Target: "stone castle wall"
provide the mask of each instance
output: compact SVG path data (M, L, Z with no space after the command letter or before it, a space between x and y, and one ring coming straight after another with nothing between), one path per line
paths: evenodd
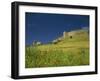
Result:
M63 38L70 37L70 36L74 36L76 32L72 31L73 32L65 32L64 30L63 34Z
M76 31L72 31L68 32L64 31L63 34L63 38L70 37L72 37L76 35L80 35L83 34L81 35L86 34L86 30L78 30Z

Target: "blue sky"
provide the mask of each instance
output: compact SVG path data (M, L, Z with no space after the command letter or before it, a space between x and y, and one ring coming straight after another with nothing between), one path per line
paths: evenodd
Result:
M87 15L79 15L63 14L57 14L41 13L32 13L26 12L25 17L26 18L25 21L26 25L25 23L25 36L26 34L25 41L26 45L31 45L34 40L37 41L41 41L43 43L47 43L55 39L60 36L62 36L63 31L70 31L80 29L84 27L89 27L89 16Z

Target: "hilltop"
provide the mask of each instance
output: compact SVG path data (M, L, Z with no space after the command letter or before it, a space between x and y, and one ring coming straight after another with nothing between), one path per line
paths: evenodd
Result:
M52 40L55 41L57 43L65 43L71 41L75 41L73 42L78 41L82 41L89 40L89 32L87 30L81 29L80 30L76 30L68 32L64 31L62 36L57 38L58 39Z
M51 43L47 44L39 44L35 46L26 47L26 66L27 68L36 67L46 67L51 66L49 67L54 66L69 66L84 65L88 65L89 63L89 32L87 30L81 29L80 30L76 30L68 32L64 31L62 34L62 36L57 38L58 39L54 39ZM33 57L35 60L35 65L34 63L34 59L32 62ZM34 55L35 53L35 57ZM30 56L30 60L29 58Z
M54 44L65 43L71 41L76 41L74 40L78 41L82 41L89 40L89 31L84 29L78 29L80 30L75 30L67 32L65 31L61 34L63 35L59 37L58 35L58 38L55 39L48 43L47 44L51 43L49 44ZM33 46L36 45L46 45L44 44L40 41L33 41Z

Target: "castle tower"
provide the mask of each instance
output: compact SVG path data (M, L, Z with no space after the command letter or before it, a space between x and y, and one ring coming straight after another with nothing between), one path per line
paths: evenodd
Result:
M67 34L68 33L64 31L63 34L63 38L66 38Z

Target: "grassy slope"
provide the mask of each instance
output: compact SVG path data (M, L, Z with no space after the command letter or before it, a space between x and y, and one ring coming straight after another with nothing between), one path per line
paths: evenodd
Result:
M50 67L54 66L52 67L57 66L73 66L84 65L88 65L89 63L89 38L87 32L79 34L78 34L72 37L74 38L70 39L69 37L64 38L59 42L56 44L50 44L37 46L33 47L34 46L26 47L26 49L25 66L26 68L41 67ZM84 31L79 31L82 32Z

